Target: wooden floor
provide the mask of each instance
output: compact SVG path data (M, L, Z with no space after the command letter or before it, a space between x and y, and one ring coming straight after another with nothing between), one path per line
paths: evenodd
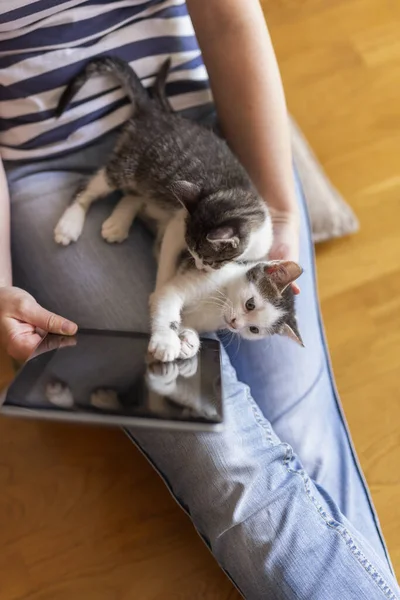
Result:
M285 82L289 106L334 182L354 207L361 221L361 233L353 238L331 243L318 249L318 268L321 299L338 384L359 455L376 504L393 561L400 573L400 377L400 168L400 4L395 0L265 0L264 4ZM94 429L0 420L0 551L1 598L5 600L100 600L231 599L238 597L151 468L120 432ZM5 380L9 373L3 355L0 379Z

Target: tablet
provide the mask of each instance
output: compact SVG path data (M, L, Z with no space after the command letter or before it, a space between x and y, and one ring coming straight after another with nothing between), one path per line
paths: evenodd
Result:
M222 428L222 390L219 342L203 338L199 354L191 359L165 363L150 361L147 354L148 336L140 333L117 332L94 330L80 330L74 338L49 335L43 340L31 359L26 362L2 397L1 414L9 415L130 427L144 427L170 429L216 431Z

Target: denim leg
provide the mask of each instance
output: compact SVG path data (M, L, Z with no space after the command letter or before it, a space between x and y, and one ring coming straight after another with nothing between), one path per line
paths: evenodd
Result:
M94 145L69 155L45 161L14 167L7 165L7 174L11 197L11 234L14 284L27 290L45 307L77 322L80 327L106 329L148 331L148 298L154 286L156 266L152 248L153 240L141 222L136 222L129 237L123 244L108 245L101 237L101 224L110 215L116 199L112 197L94 204L90 211L81 237L78 242L67 247L60 246L55 243L53 233L55 225L72 199L83 179L104 163L106 155L114 147L116 136L114 132Z
M161 475L175 497L188 514L220 564L244 596L251 600L270 598L274 600L334 600L400 598L398 587L385 560L380 557L360 533L351 525L325 490L310 479L289 444L280 441L252 398L248 387L238 380L228 357L224 351L223 360L224 405L226 418L224 431L218 434L166 433L151 433L136 429L128 432Z
M329 362L329 356L323 331L316 287L313 248L303 195L298 184L298 195L301 212L301 237L300 260L305 272L300 279L301 293L296 300L299 327L305 343L305 348L299 347L290 340L276 336L269 340L256 342L242 341L238 344L233 342L227 344L227 352L240 380L249 385L252 395L280 439L289 444L296 452L310 477L328 492L343 513L374 547L377 553L389 560L375 511L353 447L337 393ZM226 343L226 336L221 338Z

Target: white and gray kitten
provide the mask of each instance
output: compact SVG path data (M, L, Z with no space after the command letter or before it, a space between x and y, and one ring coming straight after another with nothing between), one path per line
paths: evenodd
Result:
M219 330L227 330L245 339L256 340L275 334L286 336L303 345L297 324L293 292L290 284L301 275L302 269L297 263L290 261L277 261L257 264L253 266L243 264L229 263L219 270L210 272L198 271L186 258L178 269L177 274L153 295L151 306L151 337L148 351L158 360L165 362L193 357L198 351L200 346L199 334Z
M198 333L227 328L246 338L257 339L276 332L300 340L295 321L293 297L288 286L302 271L295 263L282 263L278 269L256 263L266 257L272 242L272 227L266 204L256 191L245 171L224 142L210 130L170 112L165 102L151 99L133 70L125 63L114 58L99 58L91 61L66 89L60 101L59 112L65 109L71 99L92 74L111 73L115 75L124 87L134 106L134 112L106 165L92 177L60 219L55 230L55 238L58 243L66 245L78 239L82 231L86 214L93 202L119 188L125 194L103 226L102 235L108 242L120 242L126 239L136 214L155 222L158 234L159 260L156 289L151 302L151 332L150 351L158 360L167 361L193 356L199 348ZM186 249L192 257L180 263L179 258ZM168 65L164 65L159 82L164 78Z

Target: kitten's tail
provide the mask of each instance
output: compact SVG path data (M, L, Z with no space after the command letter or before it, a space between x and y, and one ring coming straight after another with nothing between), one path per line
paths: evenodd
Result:
M168 99L166 95L166 81L168 73L170 69L171 63L171 59L169 58L165 60L157 74L152 91L152 97L158 102L162 109L166 112L173 112L173 110Z
M92 75L112 74L118 80L133 104L136 110L144 110L149 101L149 96L147 91L142 84L138 76L128 63L116 57L97 57L88 62L78 74L67 86L62 95L56 110L56 117L61 116L64 111L74 97Z

